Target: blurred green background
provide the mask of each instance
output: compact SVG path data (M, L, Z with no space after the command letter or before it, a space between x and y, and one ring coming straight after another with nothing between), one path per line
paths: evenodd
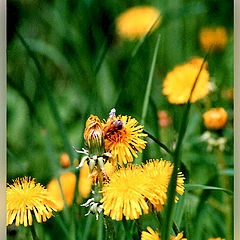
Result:
M209 56L208 67L211 79L217 88L205 98L194 104L191 110L189 123L182 151L182 160L189 173L188 179L189 183L222 187L222 173L229 178L230 185L228 190L232 190L233 164L233 101L227 94L228 90L233 88L233 1L225 0L160 0L131 1L103 0L51 0L47 1L15 0L8 0L8 10L7 85L7 149L8 153L7 172L8 184L16 177L29 176L35 177L37 181L45 185L62 170L59 164L59 157L64 152L72 153L72 157L77 157L70 146L84 147L83 134L86 120L92 113L102 119L107 119L109 111L115 106L117 114L130 115L140 121L147 82L152 62L153 54L158 34L161 35L147 115L144 126L147 131L172 149L179 127L183 106L170 104L162 93L162 84L166 74L176 66L188 61L194 56L204 57L206 53L201 48L198 39L200 29L205 26L225 26L228 34L228 43L223 51ZM222 237L230 240L232 236L232 198L227 196L229 205L225 206L225 192L199 189L186 192L177 205L176 222L189 239L206 239L212 237ZM115 20L119 14L129 8L138 5L150 5L160 10L162 14L162 23L151 35L147 37L134 54L139 40L129 41L119 38L115 32ZM225 128L215 133L217 137L223 136L227 138L226 149L222 152L215 150L208 152L206 144L198 139L206 131L201 115L211 107L224 107L228 114L228 122ZM80 207L75 205L79 212L79 223L77 229L89 229L84 239L97 239L98 233L95 228L101 223L95 221L92 215L87 221ZM38 226L41 239L65 239L54 220L50 219L47 223ZM168 155L155 143L148 139L148 144L141 157L145 160L152 158L162 158L170 160ZM167 110L174 123L165 128L161 128L158 123L158 110ZM8 231L9 239L31 239L27 230L22 227ZM218 157L225 158L227 172L219 172ZM36 61L31 56L21 40L21 36L28 45ZM144 226L151 224L152 220L146 216L144 221ZM118 231L123 231L122 226L117 223ZM226 219L226 210L230 216ZM83 239L76 234L76 239Z

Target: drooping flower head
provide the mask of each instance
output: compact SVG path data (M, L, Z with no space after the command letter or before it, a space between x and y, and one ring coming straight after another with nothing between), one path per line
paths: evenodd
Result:
M200 66L195 63L187 63L182 65L175 67L172 71L168 73L163 83L163 94L167 96L169 102L173 104L182 104L187 102L190 96L190 94L197 76L200 70ZM191 102L195 102L200 99L204 97L208 94L210 85L209 80L209 74L205 67L204 67L201 72L199 76L195 87L190 100Z
M142 231L141 240L161 240L161 238L159 236L158 232L155 231L150 227L148 225L147 230L148 231ZM170 236L170 240L188 240L185 238L183 238L183 233L179 233L176 237L172 236Z
M104 151L103 131L103 127L101 122L97 116L95 116L91 115L86 122L86 126L85 128L84 135L85 143L89 151L90 155L102 155Z
M206 27L200 30L199 39L201 46L203 49L203 50L207 52L211 47L212 49L212 51L215 52L219 51L224 50L227 43L228 35L227 37L227 32L225 28L221 26L213 28L214 27Z
M35 215L37 222L41 223L42 221L44 222L48 219L53 215L53 209L55 212L57 208L54 201L49 194L46 188L39 183L35 183L35 179L33 179L26 177L20 179L18 178L14 180L12 185L8 185L7 190L7 225L11 224L15 221L15 225L18 226L23 223L25 227L32 224L33 219L31 215Z
M124 38L132 40L134 39L138 39L144 36L150 29L152 26L151 32L155 30L159 25L161 21L160 15L160 11L157 9L153 7L149 6L137 6L129 9L122 13L116 20L116 31L118 35Z
M148 186L148 191L144 193L145 196L148 200L154 207L156 211L162 210L165 203L167 199L167 191L173 169L173 165L169 161L161 160L155 159L157 160L150 160L145 164L141 165L143 166L144 176L144 180ZM184 189L183 185L184 183L184 177L183 175L180 171L178 174L176 192L181 195L184 193ZM176 196L175 201L177 201L178 197Z
M142 193L145 186L144 182L142 182L142 174L141 168L136 167L129 164L126 168L122 168L114 173L110 176L110 180L104 184L102 191L103 197L101 201L103 203L104 211L104 215L110 215L111 218L117 220L122 220L124 215L127 219L138 219L140 215L148 213L148 206Z
M227 112L222 108L213 108L203 114L204 125L209 129L213 129L215 130L223 128L226 125L227 121Z
M146 138L147 134L142 133L144 127L138 124L137 120L128 116L123 116L119 115L117 118L115 115L115 111L112 115L110 111L109 117L104 127L105 149L111 153L116 161L120 164L134 161L132 156L137 157L137 152L142 152L146 145L146 141L141 138L145 136Z

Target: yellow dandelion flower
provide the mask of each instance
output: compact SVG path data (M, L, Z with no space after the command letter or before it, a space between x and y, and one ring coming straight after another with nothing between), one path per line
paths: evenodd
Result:
M117 116L119 117L109 118L104 126L105 144L105 149L111 153L116 161L120 164L134 161L132 156L137 157L137 151L141 152L145 147L147 142L141 138L147 136L147 134L142 133L144 127L138 124L137 120L128 116Z
M152 26L151 32L153 32L159 25L161 21L160 12L159 10L153 7L149 6L137 6L129 9L122 13L116 20L116 31L118 35L124 38L132 40L134 39L138 39L142 37L149 31ZM153 26L154 22L156 24Z
M18 226L23 223L25 227L32 224L32 214L34 214L36 218L37 222L41 223L42 221L44 222L48 219L53 215L52 211L57 209L55 203L49 194L46 188L39 183L35 183L35 179L30 178L26 177L19 180L19 178L14 180L12 185L8 185L7 190L7 226L11 224L15 221L15 225Z
M74 173L70 172L66 172L60 175L60 181L64 197L67 205L71 206L73 202L76 183L76 177ZM92 180L89 176L89 168L86 162L81 169L79 173L79 179L78 190L81 196L82 197L86 198L89 196L91 189L92 184ZM62 210L64 206L64 202L62 196L61 190L58 182L57 179L52 179L47 186L47 188L50 194L55 201L57 206L57 210L60 211Z
M141 181L145 181L148 186L144 188L148 190L142 194L144 194L144 195L154 207L156 211L162 210L167 198L167 190L168 186L172 173L173 169L173 165L170 161L161 160L155 159L157 160L150 160L145 164L143 164L143 173L145 179ZM178 174L176 192L181 195L184 193L184 186L183 188L184 181L184 177L183 175L180 171ZM177 202L178 198L176 195L176 200Z
M187 63L182 65L175 67L172 71L168 73L163 83L163 95L167 95L169 103L176 104L182 104L187 102L191 92L193 85L198 74L200 69L198 65L190 63ZM191 102L194 102L204 97L208 94L210 85L209 80L209 74L205 67L203 68L200 74L191 98Z
M213 108L203 114L204 125L209 129L215 129L215 130L223 128L226 125L227 121L227 112L222 108Z
M192 57L189 62L190 63L196 66L200 69L201 66L204 60L203 58L199 57ZM205 68L207 68L207 62L205 62L203 66Z
M89 195L91 191L92 185L92 180L90 176L89 178L90 171L89 173L89 168L86 161L80 170L79 186L78 187L80 195L84 198L88 198Z
M210 238L207 240L226 240L219 237L217 238Z
M212 51L217 52L215 51L220 51L224 49L227 43L227 40L228 38L226 29L223 27L215 27L217 28L206 27L201 30L199 35L199 39L201 46L203 49L203 50L207 52L211 47L212 49Z
M138 219L140 215L148 213L148 206L142 193L145 186L142 180L142 173L141 168L136 167L129 164L126 168L122 168L112 174L108 182L105 182L103 187L102 194L103 192L103 197L101 201L103 203L104 211L104 215L110 215L111 218L117 220L122 220L124 215L127 219Z
M158 232L154 231L151 227L147 227L148 232L146 231L142 231L141 240L161 240L161 238L159 236ZM170 236L170 240L188 240L185 238L183 238L183 233L179 233L176 237L172 236Z
M75 187L76 183L76 177L74 173L70 172L67 172L60 175L60 181L64 197L68 206L72 205L74 194ZM47 186L47 188L50 194L55 201L57 205L57 209L58 211L62 210L64 206L64 202L62 196L60 187L57 179L52 179Z
M151 227L147 227L147 231L142 231L141 240L160 240L160 238L157 231L156 233Z

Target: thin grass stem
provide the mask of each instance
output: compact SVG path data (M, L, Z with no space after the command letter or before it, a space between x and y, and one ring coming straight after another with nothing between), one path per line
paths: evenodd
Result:
M153 75L155 67L155 65L157 57L158 50L159 46L160 38L161 35L159 33L155 47L154 53L152 61L151 67L147 84L144 100L143 105L141 120L141 124L145 125L144 124L147 113L149 101L151 91Z

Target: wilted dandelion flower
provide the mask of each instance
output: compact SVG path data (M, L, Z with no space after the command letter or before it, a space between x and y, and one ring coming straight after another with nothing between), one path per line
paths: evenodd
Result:
M158 232L154 231L151 227L147 227L148 232L146 231L142 231L141 240L161 240L161 239L158 234ZM170 236L170 240L188 240L185 238L183 238L183 233L179 233L176 237L172 236Z
M148 186L147 190L148 191L144 192L144 195L148 200L154 207L156 211L162 210L167 198L167 192L168 184L169 184L173 169L173 165L169 161L161 160L155 159L157 160L150 160L145 164L143 164L143 174L144 180L141 181L145 181ZM181 195L184 193L184 186L183 188L184 180L185 178L181 172L179 172L177 178L177 183L176 192ZM177 202L178 198L176 195L176 200Z
M154 31L161 21L160 15L160 11L157 9L153 7L149 6L137 6L129 9L122 13L116 20L116 31L121 37L126 38L131 40L140 38L144 36L150 29L153 25L153 27L150 31Z
M163 83L163 94L167 96L169 102L173 104L182 104L187 102L190 96L191 91L195 81L200 69L198 65L191 63L187 63L182 65L175 67L172 71L168 73ZM204 97L208 94L210 85L209 80L209 74L205 67L203 68L199 76L194 90L191 98L191 102L195 102L200 99Z
M121 116L115 117L115 115L108 119L104 127L105 149L111 153L116 161L120 164L134 161L132 156L137 157L137 151L142 152L146 145L146 141L141 138L145 136L146 138L147 134L142 133L144 127L138 124L137 120L128 116Z
M211 50L217 52L215 51L223 50L225 47L227 43L227 32L225 28L220 26L218 27L213 28L211 27L206 27L201 30L199 35L199 39L201 46L203 49L203 50L207 52L211 47L213 49Z
M134 220L132 219L138 219L140 215L148 213L148 206L142 193L145 187L144 182L142 182L143 175L141 169L141 168L133 166L129 164L126 168L122 168L114 173L110 178L109 182L105 183L102 191L103 197L101 201L103 203L104 211L104 215L110 215L111 218L117 220L122 220L124 215L128 221L128 219Z
M209 129L215 129L215 130L223 128L226 125L227 121L227 112L222 108L213 108L203 114L204 125Z
M52 211L57 209L55 203L49 194L46 188L39 183L35 183L35 179L33 179L26 177L19 180L19 178L14 180L12 185L8 185L7 190L7 225L11 224L15 221L15 225L18 226L23 223L25 227L32 224L33 219L32 218L32 214L34 214L36 218L37 222L41 223L42 221L44 222L52 216Z
M103 127L101 122L97 116L94 116L92 115L87 119L84 134L85 143L89 151L90 155L99 155L103 154L104 150L103 133Z

